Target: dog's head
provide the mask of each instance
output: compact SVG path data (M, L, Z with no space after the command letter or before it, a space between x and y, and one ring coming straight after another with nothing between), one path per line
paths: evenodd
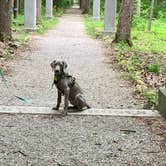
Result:
M67 63L64 61L58 61L54 60L50 65L51 65L53 72L57 75L61 75L65 73L65 69L67 68Z

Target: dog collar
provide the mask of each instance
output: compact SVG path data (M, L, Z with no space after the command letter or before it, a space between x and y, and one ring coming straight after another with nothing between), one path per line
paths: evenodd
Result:
M65 78L65 75L60 75L58 76L54 75L54 83L57 84L60 79Z
M54 76L54 83L58 83L58 82L60 79L60 77L56 76Z

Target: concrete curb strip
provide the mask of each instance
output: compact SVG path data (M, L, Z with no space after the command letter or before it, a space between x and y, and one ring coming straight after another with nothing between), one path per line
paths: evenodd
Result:
M73 112L68 114L71 115L80 115L99 116L118 116L135 117L160 117L160 115L157 110L151 110L133 109L100 109L90 108L92 109L85 110L81 112ZM50 115L48 114L57 115L61 115L61 111L57 111L53 110L49 107L39 107L21 106L0 106L0 114L45 114Z

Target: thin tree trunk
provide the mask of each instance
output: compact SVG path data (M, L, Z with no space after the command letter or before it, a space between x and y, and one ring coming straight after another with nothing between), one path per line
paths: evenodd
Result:
M161 6L163 5L163 0L158 0L157 3L160 7Z
M82 0L79 0L80 10L82 7Z
M122 42L120 41L126 42L130 45L128 46L132 46L133 44L131 40L131 29L133 13L134 4L134 0L122 0L120 12L120 14L118 22L117 30L115 35L115 39L112 41L116 43Z
M83 15L84 14L87 14L89 11L89 0L82 0L81 6L82 10Z
M13 9L14 19L18 18L17 17L18 7L18 1L16 0L14 0L14 4Z
M156 1L152 0L151 3L150 13L148 25L148 29L150 32L151 28L153 15L154 3Z
M38 25L41 21L41 10L42 0L38 0L36 1L37 5L36 4L37 8L37 12L36 17L37 23Z
M141 12L141 0L136 0L136 12L137 16L140 16Z
M19 0L19 13L23 13L24 9L24 0Z
M53 0L53 5L56 6L57 9L59 6L59 0Z
M10 0L0 0L0 41L10 40L11 38L11 27L12 11L12 1Z

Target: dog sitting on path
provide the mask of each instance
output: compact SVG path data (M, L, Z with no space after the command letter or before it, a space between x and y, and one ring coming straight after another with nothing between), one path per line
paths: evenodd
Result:
M53 85L56 85L58 92L57 103L56 107L52 108L55 110L58 110L60 106L62 95L64 95L64 108L63 112L66 116L67 114L69 102L70 100L70 103L74 106L71 108L74 108L80 110L80 111L84 109L85 108L90 108L90 107L86 102L86 101L83 96L81 89L78 84L75 80L75 78L70 75L65 71L67 67L67 66L66 62L62 61L57 61L55 60L50 64L54 73L54 78Z

